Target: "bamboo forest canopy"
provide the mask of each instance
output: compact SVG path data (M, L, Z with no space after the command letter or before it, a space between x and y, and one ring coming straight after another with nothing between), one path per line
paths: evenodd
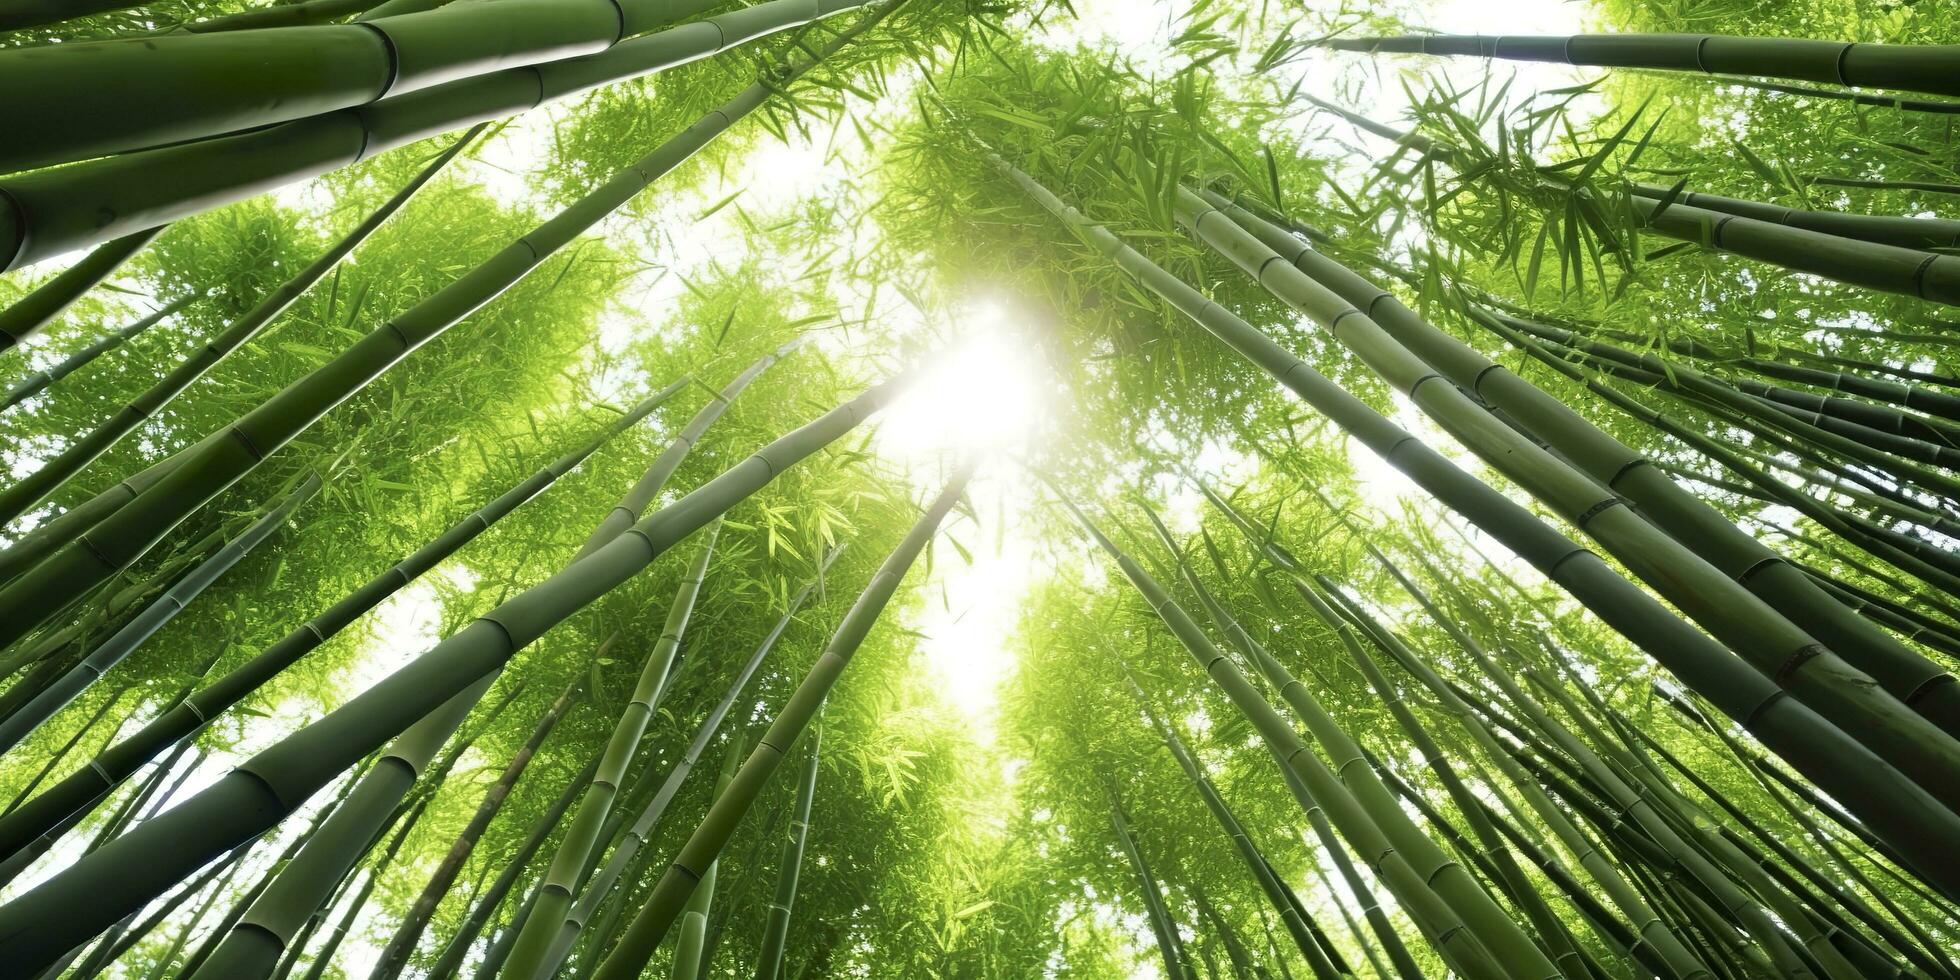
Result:
M0 0L0 834L0 976L30 978L1150 978L1212 980L1960 977L1960 7L1951 0L1386 0Z

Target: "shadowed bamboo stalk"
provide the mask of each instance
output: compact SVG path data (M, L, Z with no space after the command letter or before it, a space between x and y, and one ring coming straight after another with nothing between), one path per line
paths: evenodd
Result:
M172 705L136 732L16 811L0 818L0 854L10 853L107 792L166 747L180 741L349 626L367 612L428 571L577 466L617 434L637 424L693 381L686 375L632 407L585 444L553 461L467 517L238 667Z
M1960 221L1937 218L1862 214L1825 210L1809 210L1694 191L1683 191L1672 198L1677 202L1704 209L1844 237L1914 249L1943 249L1960 245ZM1633 194L1658 201L1667 199L1671 188L1635 181L1628 187Z
M705 579L721 526L718 520L707 528L701 549L683 577L658 638L646 658L629 701L612 728L599 767L566 828L566 832L552 858L534 911L518 936L503 975L514 980L533 980L548 975L550 950L574 898L574 894L600 840L601 827L615 805L622 782L670 680L670 672ZM675 443L691 448L692 440Z
M778 980L782 976L787 937L799 883L801 866L807 842L811 812L819 774L822 727L819 723L810 733L806 758L799 776L789 833L784 839L780 854L775 891L768 908L754 980Z
M875 0L768 0L762 3L623 42L600 54L502 70L448 82L363 107L330 112L217 138L132 153L0 179L0 271L20 267L253 196L364 160L383 151L475 123L507 117L597 87L703 59L760 37L799 27L840 12L874 5Z
M626 980L637 976L674 923L709 863L720 853L775 772L790 747L808 725L891 598L906 573L964 491L971 472L970 464L962 464L910 531L884 561L839 624L829 643L778 713L725 792L720 794L653 888L611 952L593 974L600 980Z
M1047 209L1140 282L1266 372L1441 501L1496 536L1695 690L1701 693L1834 796L1861 809L1861 816L1903 852L1914 854L1914 866L1952 891L1960 891L1960 868L1941 867L1947 841L1960 839L1960 819L1912 780L1704 634L1691 627L1598 558L1507 497L1473 477L1245 322L1118 240L1018 170L1001 161L1002 170Z
M1827 685L1862 684L1856 673L1871 674L1903 706L1926 716L1932 735L1960 731L1960 688L1953 676L1827 599L1781 557L1666 477L1648 459L1597 428L1562 403L1429 323L1386 291L1249 212L1207 194L1208 206L1230 209L1202 211L1185 222L1202 230L1208 217L1219 216L1227 234L1207 238L1289 303L1331 325L1329 330L1484 458L1597 538L1642 578L1738 652L1754 650L1752 661L1803 697L1816 698L1799 674L1829 665L1830 651L1846 658L1849 669L1828 671ZM1477 395L1563 455L1557 459L1503 427L1487 425L1487 414L1465 392ZM1827 701L1816 704L1820 712L1872 744L1865 731ZM1611 504L1620 492L1642 507L1641 516ZM1924 786L1940 785L1930 768L1910 770ZM1580 470L1595 482L1560 480L1558 470ZM1851 710L1885 715L1893 707L1881 703ZM1883 750L1883 741L1874 746L1896 761L1912 756ZM1427 385L1434 371L1453 384ZM1290 268L1307 282L1284 277ZM1654 535L1649 520L1666 533Z
M323 415L416 350L517 283L549 257L690 157L877 21L891 6L883 6L777 77L750 86L603 183L598 188L418 304L382 324L325 365L287 387L223 429L133 500L0 590L0 643L9 643L53 613L48 604L63 604L136 560L169 529L219 491L247 473Z
M863 393L765 447L671 505L646 518L606 546L498 606L326 716L263 751L208 788L91 857L78 862L0 908L0 958L13 963L43 964L160 892L206 860L269 827L346 767L506 662L544 632L637 573L682 540L774 480L777 475L840 438L896 395L905 374Z
M54 751L32 779L28 781L12 799L0 815L10 814L32 795L34 790L66 759L68 755L95 727L113 706L119 702L133 687L124 686L100 699L94 712ZM117 725L109 734L108 741L112 742L120 730L120 719Z
M1885 88L1949 96L1960 95L1960 45L1916 45L1848 42L1795 38L1733 36L1701 33L1665 34L1622 33L1543 36L1421 35L1417 36L1338 38L1324 44L1338 50L1378 53L1413 53L1561 63L1572 65L1743 75L1851 86Z
M135 428L154 415L234 351L253 340L268 325L359 246L470 144L483 127L478 125L455 142L384 203L313 262L271 292L100 425L70 441L62 451L0 492L0 524L11 522L66 483Z
M708 953L708 919L718 878L719 859L709 863L689 897L682 911L676 949L670 973L673 980L697 980L704 970ZM737 731L726 752L722 770L714 787L714 799L727 792L742 759L746 741L744 732Z
M199 563L148 606L37 695L0 722L0 754L13 747L153 635L289 519L300 506L312 498L322 485L317 473L310 472L283 500L210 557Z
M133 255L148 245L164 230L165 222L160 221L112 240L106 234L73 247L94 247L88 255L0 312L0 352L9 349L44 329L89 290L109 277ZM0 242L24 238L29 231L16 216L0 218ZM16 268L18 264L0 263L0 271Z
M497 780L487 792L411 906L402 916L388 944L384 947L370 976L370 980L392 980L405 968L437 906L453 885L482 835L501 808L536 753L567 711L581 681L574 681L551 703L527 740L512 756Z
M162 320L180 311L196 299L195 295L188 295L168 303L154 312L96 340L48 368L31 374L0 395L0 411L4 411L38 394L54 383L139 335Z
M564 917L546 960L545 974L555 975L566 961L595 912L641 852L671 802L740 695L810 595L816 591L828 569L844 547L840 545L831 549L810 581L802 587L729 684L720 701L706 715L678 761L640 808L631 825L619 835L604 865L588 881L574 906ZM603 934L592 941L588 967L603 951ZM625 898L611 906L608 916L616 920Z

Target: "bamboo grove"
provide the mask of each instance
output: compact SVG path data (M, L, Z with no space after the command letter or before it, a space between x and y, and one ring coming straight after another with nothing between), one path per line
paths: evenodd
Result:
M1944 0L1440 3L1051 0L0 0L0 360L0 977L61 978L1161 977L1166 980L1960 978L1960 143L1960 10Z

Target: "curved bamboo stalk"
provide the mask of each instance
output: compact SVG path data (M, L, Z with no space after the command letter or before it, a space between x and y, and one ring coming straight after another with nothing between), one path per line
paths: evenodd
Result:
M1903 853L1912 853L1915 869L1941 882L1940 887L1960 893L1960 870L1942 867L1943 841L1960 839L1960 819L1922 787L1717 643L1678 618L1599 559L1508 498L1456 466L1248 324L1151 262L1020 172L1001 161L1002 170L1047 209L1147 287L1266 372L1446 504L1494 534L1656 660L1837 798L1862 809L1862 815Z
M55 382L90 363L99 356L122 345L169 316L178 312L195 300L196 296L184 296L165 305L152 313L96 340L48 368L31 374L0 395L0 411L4 411L38 394Z
M874 0L768 0L762 3L623 42L601 54L503 70L449 82L359 108L345 109L222 137L132 153L0 179L0 271L9 270L238 201L364 160L389 149L479 122L502 118L604 85L703 59L760 37L812 23L816 19L871 4Z
M70 441L60 453L44 461L41 467L0 491L0 524L11 522L50 495L211 370L229 354L255 339L260 332L377 230L459 154L484 128L482 124L469 130L370 215L313 262L261 299L253 308L235 320L100 425Z
M0 722L0 754L8 751L165 625L214 582L288 520L294 511L321 489L319 474L311 472L277 505L212 556L203 561L123 627L36 696Z
M0 643L11 642L53 613L50 604L63 604L139 558L161 535L219 491L247 473L324 414L419 348L518 282L549 257L733 126L892 8L883 6L810 58L800 60L778 77L750 86L486 261L364 336L331 361L293 383L223 429L143 493L0 590Z
M1798 38L1746 37L1711 34L1657 34L1625 33L1558 36L1501 36L1433 35L1389 37L1336 38L1324 44L1338 50L1378 53L1413 53L1561 63L1567 65L1651 69L1683 72L1718 73L1960 96L1960 45L1912 45L1832 41Z
M112 239L107 234L75 247L94 247L88 255L0 312L0 351L7 350L44 329L90 289L109 277L131 257L152 242L166 227L166 222L157 222ZM0 241L25 240L30 231L17 215L18 203L12 203L12 208L0 207ZM17 268L15 264L0 262L0 271ZM0 199L8 193L0 189Z
M691 376L685 376L637 404L581 446L553 461L367 582L248 661L172 705L136 732L22 807L0 818L0 855L13 852L107 792L159 752L185 738L288 667L323 644L380 603L427 572L584 461L617 434L639 423L667 400L693 382Z
M727 791L720 794L661 877L594 976L601 980L627 980L639 976L649 958L676 920L710 862L718 856L781 763L785 754L809 723L894 594L904 576L964 491L972 467L964 463L882 564L840 622L829 643L744 762Z
M897 394L901 379L879 384L767 446L639 524L598 551L498 606L326 716L256 755L216 783L94 855L71 866L0 908L0 958L34 968L154 896L202 862L275 823L339 772L510 659L551 627L635 574L680 541L771 482L779 474L846 434Z

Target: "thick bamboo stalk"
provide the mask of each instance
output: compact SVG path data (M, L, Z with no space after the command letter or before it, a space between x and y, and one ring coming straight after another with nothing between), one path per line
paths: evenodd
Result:
M548 975L550 950L559 935L581 879L600 840L601 827L613 809L622 782L670 679L669 675L705 579L720 528L718 520L707 529L701 549L683 577L654 647L649 651L630 698L611 731L599 767L578 806L551 861L533 913L518 936L503 975L511 980L536 980Z
M9 581L31 568L128 503L188 458L194 446L174 453L37 525L0 552L0 584ZM216 441L208 437L204 443Z
M782 976L787 940L807 840L812 807L819 775L822 728L820 723L810 734L806 758L799 777L789 833L784 839L780 854L775 891L769 905L754 976L756 980L778 980Z
M60 453L44 461L41 467L0 491L0 525L12 521L50 495L232 353L249 342L377 230L459 154L484 127L480 124L455 142L384 203L313 262L261 299L253 308L235 320L100 425L70 441Z
M843 545L831 549L816 573L791 599L789 604L734 677L718 703L706 715L679 759L646 800L641 803L632 824L619 835L604 865L586 883L575 906L564 917L546 961L546 974L557 975L597 910L638 857L668 807L740 695L810 595L814 594ZM585 965L592 966L604 945L595 939ZM610 906L609 916L616 920L625 899Z
M45 964L81 938L91 935L209 858L268 827L352 763L503 664L551 627L635 574L686 537L772 481L780 473L843 436L896 395L900 385L895 380L874 387L766 447L640 523L607 546L505 602L340 707L250 759L231 774L97 854L75 864L0 908L0 957L12 962Z
M0 817L0 854L10 853L109 790L166 747L180 741L349 626L367 612L421 576L584 461L617 434L637 424L693 381L686 375L632 407L585 444L553 461L355 590L248 661L175 704L139 730L16 811Z
M36 696L0 722L0 754L11 749L164 626L224 574L285 523L300 506L312 498L322 485L317 473L309 472L283 501L176 582L157 599Z
M684 905L680 919L677 945L670 973L672 980L699 980L705 968L708 951L708 919L717 883L720 861L716 860L709 863ZM725 754L725 760L714 790L717 799L728 790L742 758L746 740L743 732L738 731Z
M363 15L360 20L374 19L371 11L380 6L380 0L299 0L292 2L253 8L238 12L184 23L159 30L158 34L185 33L205 34L244 30L323 25L348 16Z
M361 106L473 77L604 52L624 40L712 7L708 0L575 0L462 0L435 10L369 19L361 23L178 33L0 50L0 87L21 96L12 118L14 138L0 151L0 172L10 172L213 137Z
M305 920L319 913L330 895L374 841L435 754L463 722L471 707L497 676L491 671L416 723L391 745L343 804L255 902L241 920L197 971L189 974L191 980L239 980L266 976L274 969Z
M708 864L716 858L773 775L796 738L803 732L894 594L904 576L963 492L972 469L963 464L877 571L840 622L829 643L771 723L725 793L720 794L661 877L594 976L601 980L625 980L639 976L650 956L673 925Z
M1327 41L1325 46L1346 51L1407 53L1563 63L1568 65L1652 69L1683 72L1718 73L1960 96L1960 45L1909 45L1709 34L1658 34L1622 33L1560 36L1502 36L1436 35L1342 38Z
M479 840L540 748L569 708L579 682L574 682L552 702L526 742L514 753L497 780L486 793L468 822L461 831L414 902L401 918L388 944L384 947L370 976L370 980L393 980L405 968L437 906L453 885Z
M182 297L135 321L94 341L48 368L31 374L0 395L0 412L38 394L56 382L137 336L162 320L180 311L198 297L192 296Z
M1824 669L1826 685L1865 683L1853 674L1874 676L1897 703L1924 715L1935 735L1960 731L1960 686L1950 674L1822 596L1800 571L1669 479L1643 456L1602 431L1557 400L1429 323L1391 294L1246 211L1209 197L1232 211L1204 211L1186 223L1202 227L1207 217L1243 220L1261 250L1242 239L1219 239L1243 267L1258 261L1258 278L1277 292L1306 284L1284 279L1274 267L1294 270L1338 297L1339 303L1300 289L1292 304L1323 318L1334 335L1363 354L1382 374L1482 456L1594 536L1642 578L1750 661L1896 763L1916 752L1866 734L1851 717L1891 710L1884 704L1839 711L1799 676L1811 661L1844 658L1848 670ZM1464 391L1479 395L1562 455L1558 460L1501 427L1487 425ZM1554 478L1566 461L1597 483ZM1640 516L1610 503L1621 492L1643 508ZM1910 770L1924 786L1941 785L1929 767ZM1428 386L1435 371L1450 383ZM1650 520L1666 534L1653 535Z
M781 76L750 86L614 176L586 196L413 307L376 328L330 362L288 386L222 430L221 439L207 443L144 492L33 569L0 588L0 643L10 642L49 616L48 603L64 603L140 557L161 535L220 490L247 473L324 414L417 349L518 282L549 257L669 171L678 166L879 18L876 12L836 38L815 57L798 61Z
M108 278L130 258L162 233L167 222L159 221L114 238L104 235L73 247L93 247L88 255L0 312L0 351L10 349L22 341L38 333L57 318L91 288ZM23 244L29 232L16 213L0 219L0 243L13 239ZM18 263L0 263L0 271L19 267Z
M1093 224L1020 171L1001 165L1024 190L1151 290L1266 372L1450 507L1494 534L1652 657L1839 799L1860 807L1864 817L1901 851L1913 854L1916 867L1942 881L1941 887L1960 892L1960 870L1939 867L1946 840L1960 839L1960 818L1908 777L1702 633L1682 621L1591 553L1434 451L1251 326L1122 243L1105 228Z
M143 151L0 179L0 271L14 269L253 196L364 160L383 151L475 123L502 118L597 87L703 59L755 39L871 4L872 0L771 0L617 44L602 54L497 71L445 83L363 107L325 113L223 137Z

